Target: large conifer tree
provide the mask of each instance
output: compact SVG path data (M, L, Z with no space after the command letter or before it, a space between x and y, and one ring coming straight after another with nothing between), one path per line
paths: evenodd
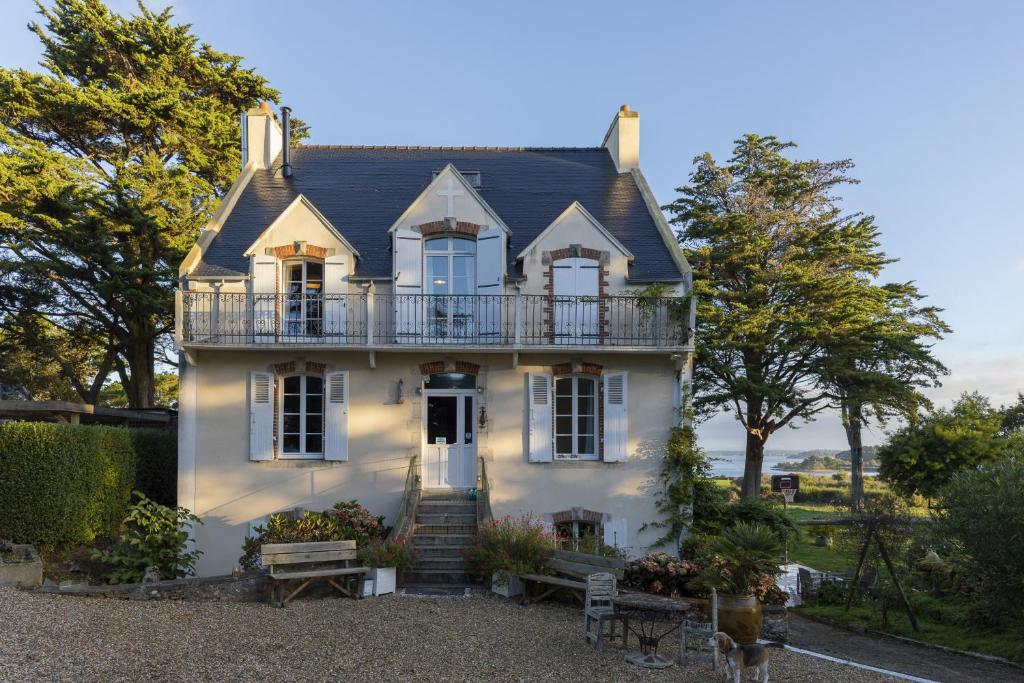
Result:
M848 175L853 163L848 160L830 162L789 160L783 153L794 144L750 134L736 141L732 158L723 167L709 153L695 159L695 168L677 200L666 207L679 229L679 239L694 270L694 291L697 297L697 349L694 379L696 411L704 415L723 410L732 412L746 431L746 458L742 494L745 499L759 496L765 444L773 433L797 420L808 420L831 405L831 394L821 380L822 362L829 342L857 331L845 308L855 304L857 289L888 262L879 249L872 217L844 214L838 205L837 188L855 181Z
M56 0L50 8L39 5L43 21L29 25L43 43L42 73L0 67L0 269L15 273L2 283L8 318L21 320L36 311L65 329L80 330L84 338L103 341L133 407L148 407L154 400L154 356L159 341L172 327L176 268L222 195L239 172L239 114L261 100L276 100L278 94L258 73L242 66L240 57L219 52L198 40L188 25L173 24L170 11L153 12L140 3L137 16L114 15L100 0Z

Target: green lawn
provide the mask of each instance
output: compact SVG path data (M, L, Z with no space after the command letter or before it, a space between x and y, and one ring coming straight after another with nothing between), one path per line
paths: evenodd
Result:
M880 611L873 610L870 605L856 605L847 613L842 605L806 605L796 609L801 613L827 618L840 623L853 624L893 634L944 646L1002 657L1024 663L1024 634L1016 633L1009 629L988 631L968 623L965 617L966 605L951 598L941 599L916 596L914 602L919 604L916 613L921 631L914 631L905 612L889 610L889 628L883 628Z
M800 533L797 539L788 544L788 560L819 570L836 573L843 573L849 567L854 566L856 559L855 550L837 543L830 547L815 546L815 539L819 531L815 527L801 526L799 522L811 520L826 520L844 517L849 514L844 510L825 505L791 504L787 506L786 513L791 520L797 523Z

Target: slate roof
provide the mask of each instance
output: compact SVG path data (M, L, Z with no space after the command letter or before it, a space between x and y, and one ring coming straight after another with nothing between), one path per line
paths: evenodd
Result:
M236 275L249 271L244 252L299 193L305 195L360 253L355 270L358 276L391 277L391 252L387 230L433 179L433 173L451 162L458 170L482 172L482 185L476 190L512 231L509 248L510 273L515 273L515 257L574 201L578 201L636 256L630 274L631 278L678 280L681 276L630 173L618 174L605 148L455 148L349 147L308 145L292 149L293 177L286 179L279 175L280 157L273 169L257 171L192 274L201 276Z

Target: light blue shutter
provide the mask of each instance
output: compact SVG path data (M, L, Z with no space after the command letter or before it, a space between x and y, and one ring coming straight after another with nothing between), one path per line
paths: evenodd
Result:
M269 343L275 341L276 335L277 291L277 259L271 255L256 255L253 259L252 269L253 323L254 341L258 343Z
M552 438L552 393L551 388L552 376L547 373L528 373L527 378L527 402L529 407L528 424L528 436L529 462L551 462L553 449Z
M628 397L627 372L605 374L603 378L604 388L604 412L603 459L607 462L625 461L628 457Z
M477 331L480 343L500 343L502 309L500 296L503 292L505 264L504 235L500 227L493 226L480 231L477 241L477 305L476 309Z
M274 377L270 372L250 372L249 391L250 423L250 459L256 461L273 460L274 450L273 446L274 388Z
M423 310L422 291L423 270L422 235L407 228L395 230L394 239L394 301L395 341L399 343L417 343L423 332L422 325Z
M347 332L347 302L348 284L345 278L347 274L347 255L335 255L326 258L324 264L324 282L323 333L327 341L342 343L346 340Z
M324 456L325 460L347 461L349 457L348 438L349 386L349 373L345 371L325 373L325 407L324 411L325 431L325 439Z

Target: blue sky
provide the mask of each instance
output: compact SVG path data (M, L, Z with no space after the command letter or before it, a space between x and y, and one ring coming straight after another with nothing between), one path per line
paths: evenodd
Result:
M641 112L641 165L660 202L667 203L687 177L693 156L708 151L724 159L736 137L749 131L795 140L800 156L827 159L853 157L861 184L844 191L847 208L876 215L886 252L902 260L887 270L887 279L915 281L941 307L955 332L936 349L953 373L933 396L942 403L972 388L1007 403L1024 387L1024 228L1019 206L1024 184L1024 46L1024 2L731 2L727 3L575 2L295 2L173 1L177 17L218 49L240 54L283 92L284 102L312 126L312 142L346 144L513 145L596 145L620 103ZM34 68L39 58L39 42L23 27L35 14L30 0L6 0L0 27L0 65ZM833 415L774 436L768 448L846 447L842 429ZM743 448L742 429L724 416L702 426L701 436L707 448ZM118 0L110 5L131 12L135 3Z

